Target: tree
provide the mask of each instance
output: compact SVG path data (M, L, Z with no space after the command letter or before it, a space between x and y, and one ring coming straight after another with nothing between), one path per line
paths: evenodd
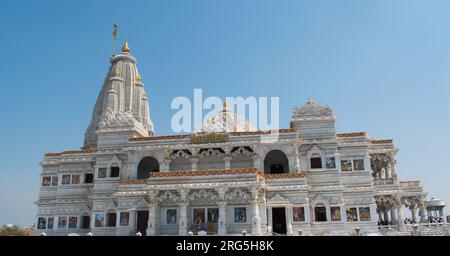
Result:
M18 226L14 226L10 227L5 226L1 228L0 229L0 236L29 236L30 234L25 231L20 229Z

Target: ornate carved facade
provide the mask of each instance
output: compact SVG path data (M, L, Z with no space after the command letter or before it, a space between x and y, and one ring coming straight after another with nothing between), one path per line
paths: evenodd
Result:
M212 234L237 234L244 231L256 235L279 233L297 236L299 229L304 234L320 235L334 233L343 234L353 232L357 226L364 232L375 232L379 223L403 223L403 207L408 207L415 217L417 209L420 213L420 220L425 220L424 193L418 181L398 181L395 158L397 151L392 140L372 140L365 132L349 133L336 133L332 109L309 100L305 105L294 110L289 129L274 131L253 131L248 123L225 106L221 112L211 118L197 133L190 135L155 136L148 109L148 101L142 80L136 68L136 60L127 49L113 58L94 110L92 120L86 132L85 146L82 150L47 153L42 162L42 184L38 199L37 233L44 231L51 236L90 232L100 235L133 235L139 232L148 235L185 235L190 231L196 233L203 230ZM205 141L197 136L212 135Z

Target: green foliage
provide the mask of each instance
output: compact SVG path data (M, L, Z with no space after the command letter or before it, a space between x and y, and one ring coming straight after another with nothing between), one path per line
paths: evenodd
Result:
M29 236L30 234L20 229L19 228L18 226L14 226L12 227L1 227L0 230L0 236Z

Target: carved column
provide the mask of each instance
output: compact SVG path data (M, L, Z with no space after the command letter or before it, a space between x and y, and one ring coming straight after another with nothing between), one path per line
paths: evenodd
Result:
M219 207L219 211L218 228L218 235L226 235L227 233L227 223L226 218L227 220L226 211L227 201L218 201L217 203Z
M384 217L383 215L384 219L383 217L385 224L389 224L389 216L387 208L386 207L383 211Z
M137 222L136 217L136 209L134 208L130 209L129 210L129 235L131 236L135 235L137 227L136 226Z
M298 145L296 144L294 144L294 164L295 162L294 169L296 173L302 172L301 171L300 162L299 158L299 154Z
M287 206L286 209L286 231L288 235L292 235L293 234L292 221L293 212L292 211L292 206Z
M162 162L160 167L160 171L170 171L170 164L172 160L171 156L172 152L172 150L166 149L164 152L164 158Z
M392 179L395 180L397 179L396 166L395 153L393 153L390 155L390 159L391 175Z
M256 168L261 169L259 170L264 170L264 167L262 163L261 158L259 155L255 154L251 157L253 158L254 166Z
M188 199L187 201L187 196L189 192L189 190L187 189L179 189L178 192L180 195L180 200L179 204L180 210L179 231L179 235L186 235L188 231L187 229L188 227L187 212L187 208L189 204Z
M412 217L411 219L413 223L416 223L417 222L416 213L416 205L413 204L410 208L411 213Z
M182 236L186 235L188 231L187 230L187 207L189 203L187 202L180 202L179 205L180 209L180 213L179 230L179 235L183 235Z
M395 195L394 200L395 198L393 208L394 206L397 214L397 218L396 220L399 230L404 225L403 210L403 205L402 200L400 196L396 196Z
M218 233L219 235L223 235L227 234L227 217L226 212L227 202L225 198L225 195L228 189L226 188L217 188L216 190L218 194L218 201L217 203L219 207L219 211L218 228Z
M147 232L147 236L152 236L157 234L157 211L158 207L157 202L157 191L149 191L149 200L150 198L149 207L149 216Z
M383 220L383 211L382 210L378 208L377 211L378 216L378 220L380 224L380 226Z
M272 233L273 226L272 217L272 208L273 207L269 206L267 208L268 217L267 215L268 222L267 226L268 234L271 235Z
M259 203L258 196L258 189L252 187L251 192L252 212L252 216L251 221L252 221L251 225L252 229L252 234L257 235L261 234L261 221L259 212L259 208L258 201Z
M231 167L231 161L232 157L230 156L226 156L224 157L225 165L225 169L230 169Z
M426 205L423 201L422 203L420 203L419 207L419 211L420 221L421 223L425 223L427 222L426 217Z
M391 225L397 225L397 221L396 210L394 206L392 206L391 210L390 208L391 220Z
M191 157L193 158L190 158L191 164L191 170L197 170L197 163L199 160L199 159L195 157Z

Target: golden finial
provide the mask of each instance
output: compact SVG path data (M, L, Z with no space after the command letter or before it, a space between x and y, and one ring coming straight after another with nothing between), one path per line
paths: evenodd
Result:
M226 100L225 100L223 104L223 108L226 109L228 108L228 104Z
M126 53L130 52L130 47L129 49L128 43L129 42L125 41L124 46L122 48L122 52L126 52Z
M120 71L117 67L115 71L115 75L116 77L120 76Z
M147 94L144 90L143 96L144 94L144 97L147 97Z
M140 74L138 74L137 80L140 81L142 80L142 78Z
M111 86L111 90L115 91L116 89L116 87L113 83Z

